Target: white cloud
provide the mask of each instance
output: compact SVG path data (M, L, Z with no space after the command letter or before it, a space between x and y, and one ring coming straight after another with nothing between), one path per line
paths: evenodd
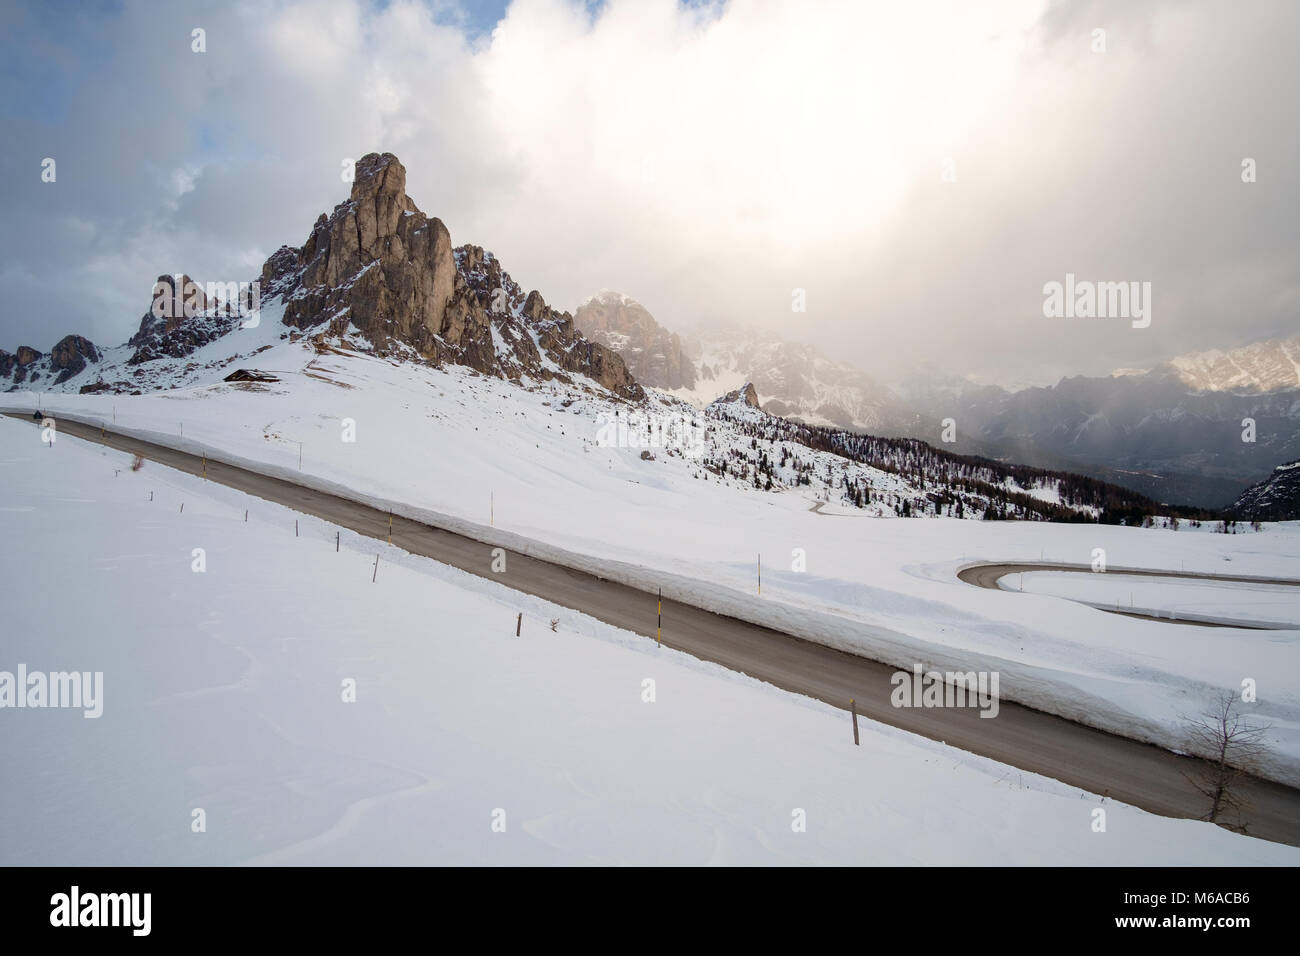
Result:
M1298 25L1295 8L1262 2L1229 18L1210 3L1050 5L1043 0L989 3L744 0L702 9L663 0L612 0L596 11L561 0L516 0L491 35L468 40L458 17L402 0L377 8L347 0L291 1L202 10L131 3L102 29L112 60L85 73L68 116L57 127L16 131L61 151L58 191L41 193L24 168L5 167L16 219L53 238L52 210L92 226L57 252L12 241L0 250L37 275L94 277L99 298L58 316L58 328L17 316L6 333L45 348L66 331L86 331L101 343L124 340L148 303L136 295L161 272L185 270L202 279L246 279L250 261L307 236L313 218L347 196L339 162L375 149L395 151L408 167L408 191L425 212L444 218L455 240L492 247L519 281L566 309L604 286L632 294L677 330L712 318L762 324L888 374L920 362L1017 379L1154 362L1177 351L1271 334L1295 319L1297 246L1296 121L1285 92L1296 84L1286 39ZM1069 271L1101 279L1153 281L1156 315L1151 329L1051 324L1041 318L1041 285ZM1246 154L1259 158L1260 183L1243 187L1235 171ZM192 23L208 28L208 53L188 52ZM808 313L790 313L791 288L807 289ZM1107 53L1091 53L1091 30L1107 29ZM0 292L30 297L31 282L9 285L3 273ZM952 160L956 182L940 180L943 161Z

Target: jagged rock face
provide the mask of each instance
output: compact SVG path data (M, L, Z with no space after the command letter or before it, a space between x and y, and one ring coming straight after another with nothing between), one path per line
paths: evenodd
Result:
M136 347L151 339L156 339L184 324L187 317L198 316L210 307L203 288L188 275L181 275L179 286L174 275L159 275L153 287L150 309L142 318L138 332L126 343Z
M11 389L26 383L35 383L47 374L55 376L53 384L58 386L83 371L89 362L99 362L102 358L101 353L91 341L79 335L68 335L55 344L48 356L28 346L20 346L14 355L0 349L0 378L8 379L12 376Z
M458 274L463 284L463 290L472 310L480 310L497 334L504 349L498 347L497 356L507 377L516 378L524 373L545 379L556 375L545 359L565 372L587 376L616 394L634 401L641 401L645 394L626 366L614 352L583 337L567 312L558 312L548 306L540 293L535 290L526 295L493 255L479 247L466 245L455 249Z
M58 342L51 350L50 361L52 371L58 372L54 383L61 384L85 369L88 361L99 362L101 358L100 351L87 339L78 335L68 335Z
M263 267L263 293L285 295L284 324L304 329L329 320L332 333L343 333L351 324L383 351L395 341L408 344L427 357L437 359L444 315L455 288L456 274L449 233L440 220L427 218L405 194L406 170L393 154L370 154L357 162L350 200L337 206L329 218L321 215L301 250L280 249Z
M612 349L619 354L637 380L657 388L674 389L695 387L696 371L693 361L686 353L679 336L664 329L644 307L626 296L606 291L595 296L580 306L574 313L575 324L589 339Z
M304 330L327 322L331 335L356 329L382 353L406 346L433 362L464 364L484 373L518 380L523 375L545 379L571 373L586 375L622 397L639 402L645 395L616 353L582 339L567 313L555 313L535 291L526 296L490 253L472 245L453 249L448 231L439 219L426 217L405 193L406 170L393 154L371 154L358 161L350 199L319 219L301 250L283 246L263 265L262 296L283 296L285 324Z
M28 346L19 346L15 353L0 351L0 377L8 378L12 376L13 386L21 384L27 380L30 367L42 357L42 353Z
M200 285L187 275L180 276L179 287L175 276L161 275L155 282L150 310L142 318L137 333L129 339L127 344L136 347L127 364L134 365L165 357L182 358L233 330L240 320L230 314L229 306L223 315L208 298Z
M517 380L521 374L542 364L538 346L520 320L528 297L492 254L477 246L465 245L454 250L458 282L444 325L446 339L462 347L461 363L491 375L498 360L506 377ZM491 334L493 328L497 329L506 351L499 355Z

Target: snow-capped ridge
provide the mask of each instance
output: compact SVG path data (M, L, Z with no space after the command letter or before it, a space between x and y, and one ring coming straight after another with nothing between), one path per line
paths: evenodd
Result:
M1261 393L1300 388L1300 333L1293 336L1264 340L1229 349L1211 349L1177 356L1152 371L1172 375L1188 387L1203 392Z

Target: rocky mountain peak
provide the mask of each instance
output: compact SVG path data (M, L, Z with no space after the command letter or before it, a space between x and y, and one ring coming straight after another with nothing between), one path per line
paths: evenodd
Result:
M484 373L513 379L566 377L565 372L588 376L623 398L638 401L645 396L619 356L577 334L568 313L555 313L536 290L525 295L492 254L476 246L452 247L449 231L439 219L427 217L405 193L406 169L392 153L370 154L357 161L350 199L318 219L302 248L281 247L263 267L263 293L284 297L284 323L303 330L323 325L329 334L342 335L354 328L382 354L407 348L429 361L467 365Z
M351 199L355 202L367 197L387 195L401 200L405 200L406 168L394 154L386 152L381 154L371 153L363 157L355 163Z
M91 341L80 335L67 335L53 346L50 355L51 368L59 374L55 381L62 381L77 374L86 368L88 362L99 362L102 354Z
M551 309L539 291L524 292L489 251L471 244L454 249L446 225L424 214L406 193L406 169L392 153L370 153L356 162L349 198L317 218L302 246L281 246L264 262L257 290L259 307L283 303L282 324L315 335L346 336L377 354L470 366L482 373L517 381L588 379L625 401L642 402L646 395L621 358L611 349L582 337L569 313ZM101 373L101 380L82 388L133 390L158 379L150 369L123 369L165 359L187 359L198 349L239 329L243 313L211 283L207 292L190 276L159 275L150 308L128 343L134 353ZM50 357L23 345L16 354L0 352L0 377L24 388L54 372L59 385L101 357L91 342L73 335L61 341ZM241 305L248 283L230 283L238 287Z
M735 389L716 400L713 404L742 404L756 409L760 408L758 394L752 382L746 384L741 388Z
M394 252L394 239L403 238L399 226L405 213L415 215L419 212L405 192L406 169L392 153L379 155L371 153L356 163L350 201L355 208L358 233L358 250L364 262L374 261Z
M9 378L17 373L15 381L20 382L25 379L27 368L40 357L40 353L28 346L19 346L16 353L11 353L5 350L0 350L0 378Z
M580 305L574 315L575 324L587 337L618 352L638 380L653 387L668 389L694 388L697 380L696 369L679 336L662 327L642 305L629 297L609 290L603 290Z
M53 376L53 384L58 385L85 370L89 363L99 363L103 357L98 348L87 338L74 334L65 336L54 345L48 355L28 346L19 346L14 354L0 349L0 379L11 379L13 388L28 382L35 383L44 379L47 374Z
M127 342L135 349L127 364L137 365L160 358L179 358L189 355L196 349L230 332L238 323L231 310L232 304L227 302L224 309L218 309L219 303L209 299L202 285L185 273L177 276L167 274L159 276L155 282L150 307L142 317L137 332Z

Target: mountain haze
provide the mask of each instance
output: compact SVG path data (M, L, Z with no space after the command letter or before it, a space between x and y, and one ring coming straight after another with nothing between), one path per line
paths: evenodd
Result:
M813 347L749 331L737 326L719 326L678 335L665 328L638 302L620 293L604 291L588 300L575 311L575 323L589 337L619 352L643 384L663 389L701 408L722 394L752 383L764 410L807 423L857 429L882 434L913 434L919 426L916 416L901 403L892 392L852 366L830 360Z

